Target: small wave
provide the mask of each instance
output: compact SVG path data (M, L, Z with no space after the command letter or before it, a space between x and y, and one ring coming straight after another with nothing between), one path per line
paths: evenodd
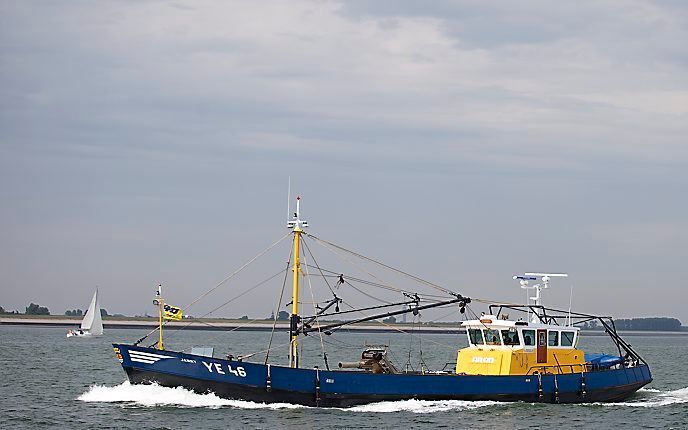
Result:
M670 391L662 391L655 389L643 389L639 390L639 393L647 393L645 396L636 400L627 402L609 403L601 403L602 405L609 406L651 407L666 406L676 404L688 403L688 387L679 389Z
M500 404L500 402L490 401L465 401L457 400L435 401L420 400L410 399L412 400L388 401L375 403L353 407L347 410L357 412L380 413L403 412L408 412L420 414L443 412L453 410L459 411L475 409L496 404Z
M638 390L638 392L646 392L659 393L662 391L658 389L648 388L643 387Z
M247 409L280 409L301 408L302 406L284 403L265 404L247 401L222 399L213 393L199 394L181 387L172 388L164 387L155 384L147 385L131 384L127 380L119 385L110 387L98 385L91 386L88 391L79 396L77 400L88 402L119 403L150 407L155 406L169 406L210 408L233 407Z

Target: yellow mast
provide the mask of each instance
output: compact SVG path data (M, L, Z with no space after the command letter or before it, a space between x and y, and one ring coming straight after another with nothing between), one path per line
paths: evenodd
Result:
M294 234L293 245L293 250L294 262L292 268L293 273L292 290L292 312L290 318L290 348L289 357L290 367L295 368L299 367L298 346L298 334L297 330L300 319L298 314L299 292L300 258L300 241L303 228L308 226L308 222L300 220L300 197L297 197L296 206L296 210L293 220L288 222L288 227L293 229Z
M300 240L301 230L295 227L294 232L293 249L294 261L292 269L293 273L292 304L292 312L290 320L292 329L290 331L291 335L290 358L290 367L294 368L298 367L298 359L297 342L298 336L294 329L293 325L298 325L298 308L299 288L300 252Z

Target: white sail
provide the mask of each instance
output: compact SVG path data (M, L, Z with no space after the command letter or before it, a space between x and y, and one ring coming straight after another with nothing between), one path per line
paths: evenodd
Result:
M103 331L103 327L102 320L98 298L98 290L96 290L93 297L86 314L81 324L81 329L89 332L93 335L102 335Z

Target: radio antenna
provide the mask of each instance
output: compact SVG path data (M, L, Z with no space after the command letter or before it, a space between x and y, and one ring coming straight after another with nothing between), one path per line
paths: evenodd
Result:
M290 191L290 185L291 179L289 175L288 179L288 183L287 210L287 220L290 220L291 218L290 204L291 202Z
M515 276L512 278L520 280L521 288L526 289L531 289L535 290L535 296L527 298L534 301L534 306L538 307L541 306L542 290L549 288L549 283L552 277L568 277L568 274L562 273L545 273L527 272L522 276ZM528 281L537 280L537 277L541 277L541 282L532 286L528 285ZM530 320L533 322L539 322L539 318L536 311Z
M528 290L535 288L528 285L529 281L533 281L538 279L536 277L530 276L515 275L512 279L520 281L520 287L525 290L526 294L526 305L529 304L530 297L529 296ZM527 312L529 320L530 318L530 308L529 306Z
M572 302L573 284L571 284L570 287L570 297L568 313L568 324L567 324L570 328L571 324L571 314Z

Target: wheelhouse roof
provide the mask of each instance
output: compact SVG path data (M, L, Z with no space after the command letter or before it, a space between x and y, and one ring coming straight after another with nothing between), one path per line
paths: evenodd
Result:
M479 318L481 319L462 321L462 327L479 328L502 329L519 328L561 330L569 330L579 331L580 327L570 326L563 326L551 324L534 323L521 319L517 320L501 319L494 315L484 315Z

